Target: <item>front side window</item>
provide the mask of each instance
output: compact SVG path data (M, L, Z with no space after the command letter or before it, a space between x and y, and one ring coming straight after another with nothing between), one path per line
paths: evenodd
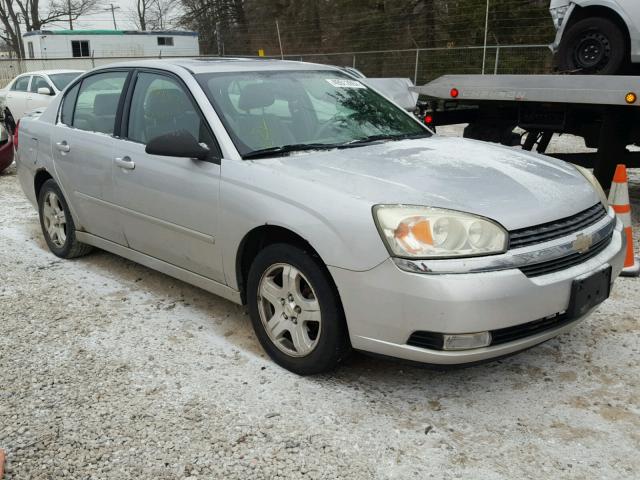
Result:
M72 120L72 126L78 129L109 134L113 134L114 130L117 109L128 72L119 71L95 74L83 79L78 94Z
M30 91L34 93L37 93L39 88L46 88L50 90L48 91L51 91L51 87L47 81L44 78L40 76L33 76L31 82Z
M363 144L374 139L379 141L422 136L429 136L430 132L402 110L357 80L336 71L262 71L254 72L210 73L196 75L199 82L227 128L240 154L246 156L265 150L272 150L279 147L296 147L333 148L340 146Z
M127 138L133 141L145 144L159 136L181 130L186 130L201 143L205 144L211 149L216 148L208 128L200 113L180 83L171 77L152 73L143 72L138 74L132 98L129 117Z
M87 40L71 40L72 54L73 57L90 57L89 41Z
M26 92L28 89L30 76L22 76L24 77L19 77L13 84L11 88L12 91L19 91Z

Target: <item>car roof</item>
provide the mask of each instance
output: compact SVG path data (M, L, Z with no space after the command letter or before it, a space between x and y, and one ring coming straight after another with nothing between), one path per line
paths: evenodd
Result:
M26 72L25 73L20 75L20 76L27 75L35 75L40 74L49 75L63 73L84 73L84 71L83 70L61 69L51 69L49 70L41 70Z
M205 58L195 58L163 59L113 63L99 68L136 67L159 68L172 70L176 67L181 67L193 73L226 72L237 72L246 71L269 70L337 70L337 68L333 66L303 62L272 59L217 57L207 57Z

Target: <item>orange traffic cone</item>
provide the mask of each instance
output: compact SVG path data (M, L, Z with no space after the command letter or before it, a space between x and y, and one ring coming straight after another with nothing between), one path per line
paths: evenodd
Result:
M624 232L627 242L627 249L622 276L630 276L634 277L640 275L640 263L634 255L634 247L631 220L631 211L628 188L626 166L622 164L618 164L616 169L609 197L609 203L623 223Z

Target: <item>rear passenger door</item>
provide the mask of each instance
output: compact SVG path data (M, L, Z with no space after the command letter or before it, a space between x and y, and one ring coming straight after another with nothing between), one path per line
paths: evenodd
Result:
M112 165L117 143L115 127L118 109L124 99L121 98L131 72L127 70L115 70L96 73L85 77L66 92L62 104L59 120L53 130L51 141L52 153L56 167L56 171L63 190L80 221L80 226L90 233L120 244L126 244L115 208L112 175Z
M213 280L224 282L220 248L216 242L219 213L218 202L220 164L210 161L152 155L144 151L148 141L161 135L184 129L207 146L219 158L219 149L207 122L186 86L178 77L168 73L140 70L128 96L129 111L123 114L123 138L117 146L113 169L115 200L120 208L121 221L129 246L133 249Z
M30 95L28 91L31 75L25 75L20 77L15 80L6 96L5 102L16 122L25 114L26 110L27 97Z

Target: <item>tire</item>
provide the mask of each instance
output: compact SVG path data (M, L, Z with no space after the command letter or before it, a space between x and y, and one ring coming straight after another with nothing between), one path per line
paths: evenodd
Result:
M11 135L13 135L15 131L16 123L12 114L8 108L5 108L5 109L3 113L3 120L4 124L7 129L8 133Z
M83 256L91 252L93 247L78 241L75 234L75 226L66 201L59 187L53 179L49 179L42 185L38 197L38 208L41 227L47 244L52 253L60 258L69 259Z
M258 339L266 352L280 366L300 375L316 374L333 370L347 356L351 349L342 307L337 291L326 268L318 258L293 245L280 243L268 246L259 252L250 268L247 284L247 299L251 320ZM286 283L289 278L294 281Z
M592 17L581 20L570 26L563 36L557 56L557 62L559 71L573 73L611 75L624 73L628 57L625 34L615 22L605 18Z
M489 142L502 144L508 146L515 146L520 145L520 136L513 132L515 125L494 124L485 122L469 123L464 130L463 137L466 138Z

